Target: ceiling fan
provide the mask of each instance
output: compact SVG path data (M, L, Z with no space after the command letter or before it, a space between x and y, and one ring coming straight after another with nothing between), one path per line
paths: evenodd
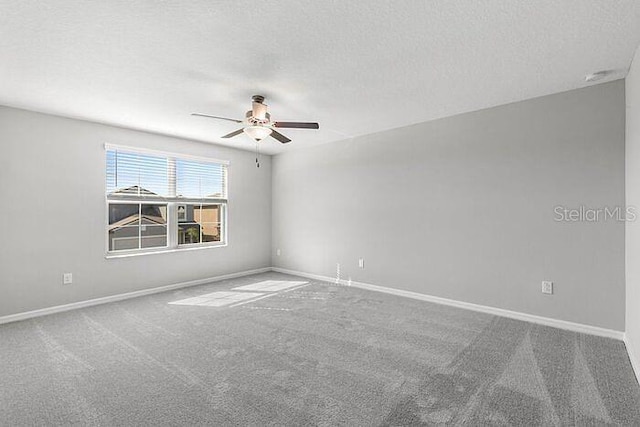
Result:
M192 113L191 115L230 121L244 124L242 128L221 137L224 138L232 138L244 132L249 136L257 141L261 140L268 136L270 136L282 143L287 143L292 140L275 130L275 128L319 129L319 123L303 122L281 122L271 121L271 117L267 110L267 105L263 103L265 98L259 94L252 97L252 109L246 112L244 120L234 119L206 114L198 113Z

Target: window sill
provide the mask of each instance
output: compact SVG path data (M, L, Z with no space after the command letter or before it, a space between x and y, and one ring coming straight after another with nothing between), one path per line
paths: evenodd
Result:
M122 253L112 252L107 252L105 255L105 259L112 259L133 257L160 254L172 253L190 251L209 249L216 248L226 247L228 243L220 243L203 245L193 246L187 246L175 248L165 248L154 250L139 251Z

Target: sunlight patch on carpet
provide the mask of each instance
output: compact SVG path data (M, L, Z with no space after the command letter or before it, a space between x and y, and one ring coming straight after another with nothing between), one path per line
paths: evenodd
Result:
M276 292L292 288L298 286L303 285L309 283L305 281L293 281L271 280L267 280L260 282L256 283L233 288L232 290L249 291Z
M204 306L213 307L221 307L237 303L246 300L255 298L264 295L264 293L219 291L195 297L193 297L176 301L170 302L167 304L178 305Z

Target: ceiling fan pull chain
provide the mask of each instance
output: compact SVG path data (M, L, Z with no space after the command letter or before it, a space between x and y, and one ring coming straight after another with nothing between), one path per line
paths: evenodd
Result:
M256 165L258 169L260 167L259 158L258 160L259 154L259 144L260 143L256 142Z

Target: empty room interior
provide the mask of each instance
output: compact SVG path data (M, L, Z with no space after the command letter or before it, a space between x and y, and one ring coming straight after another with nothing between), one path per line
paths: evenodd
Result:
M635 0L329 1L294 1L0 0L0 426L316 425L381 426L458 425L640 425L640 2Z

